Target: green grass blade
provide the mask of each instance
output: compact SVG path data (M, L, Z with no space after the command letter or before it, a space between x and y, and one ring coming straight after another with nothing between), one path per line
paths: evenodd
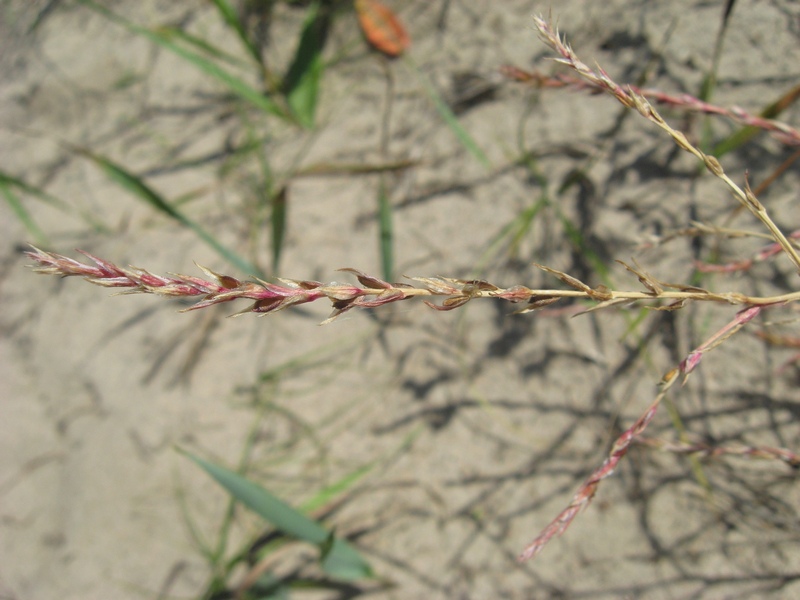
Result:
M291 358L260 373L258 377L258 383L276 383L283 377L291 375L297 376L330 364L338 358L346 355L372 336L367 332L356 336L338 339L328 344L318 347L313 350Z
M68 205L61 200L45 192L39 188L31 185L20 179L0 170L0 185L6 186L10 188L16 188L19 190L32 195L49 204L62 210L69 210Z
M212 0L218 11L227 25L233 29L247 51L260 66L263 66L263 61L258 49L247 34L236 10L227 0Z
M122 167L108 159L81 148L73 148L77 153L92 161L98 166L113 180L129 192L150 204L150 206L187 226L190 220L166 201L163 197L148 186L145 182Z
M270 98L237 77L226 71L210 60L174 42L170 30L151 30L131 22L91 0L78 0L78 2L105 16L105 17L132 32L144 37L181 57L225 86L230 92L263 111L280 117L287 120L292 120L286 111Z
M319 2L313 2L309 7L304 23L296 52L284 80L284 91L288 104L300 123L307 128L312 128L314 124L321 77L323 70L322 52L327 36L329 21L326 11L320 10Z
M302 509L307 512L312 512L335 500L349 490L373 469L375 463L371 463L356 469L339 480L321 490L313 497L301 505Z
M755 126L745 126L715 145L711 151L711 154L718 158L733 151L746 144L763 131Z
M277 273L282 250L285 238L288 212L288 190L285 186L276 194L274 194L271 200L272 208L271 216L272 242L272 267L273 273Z
M379 243L382 266L383 278L387 281L393 281L394 256L393 251L393 232L392 209L384 181L381 178L378 201L379 207Z
M715 157L719 157L737 149L748 142L764 130L754 126L745 126L735 132L714 146L712 153ZM796 102L800 95L800 85L795 85L787 92L783 94L776 100L763 109L759 114L760 117L767 119L775 119L786 109Z
M503 244L507 245L509 255L514 255L525 236L529 234L536 217L541 210L549 205L549 201L546 196L542 196L532 205L524 209L505 225L501 229L490 241L487 247L478 260L475 269L475 277L480 278L487 265L497 254Z
M221 485L235 499L270 523L285 534L314 544L325 550L322 560L322 568L329 574L342 579L356 579L372 577L372 569L355 548L340 538L334 536L319 524L293 508L263 488L230 470L183 451L185 455L197 464Z
M47 236L37 225L19 197L14 191L15 189L35 197L61 210L68 211L68 206L62 201L33 186L18 178L4 172L0 171L0 190L12 211L28 232L35 242L41 245L47 245Z
M86 157L102 169L110 178L139 199L190 229L201 239L210 246L222 257L232 265L244 273L261 277L265 276L259 268L223 245L212 235L171 204L142 180L119 165L103 157L96 155L85 149L79 148L73 148L74 151Z
M697 97L704 102L710 102L717 85L718 73L730 17L736 0L727 0L715 41L710 67L703 80ZM712 121L710 115L705 115L701 120L700 143L699 147L706 152L711 152L713 140ZM700 164L698 168L701 172L705 168Z
M557 213L564 229L567 237L581 255L583 255L597 275L605 285L611 285L611 274L607 265L599 255L595 252L587 241L580 228L562 211L558 210Z
M108 232L109 228L104 224L98 220L96 216L86 211L78 210L70 206L62 200L49 194L40 188L31 185L20 179L1 171L0 172L0 186L4 186L11 190L16 189L37 198L66 213L73 213L77 212L85 222L91 226L96 232Z
M0 180L0 191L11 209L28 233L38 245L46 246L48 242L47 237L44 233L38 226L17 195L16 195L8 184Z
M157 33L147 32L153 34L147 36L155 42L172 51L197 67L202 71L214 78L228 88L231 92L264 112L289 120L288 114L277 103L242 80L236 77L203 57L172 43L166 35L162 36Z
M567 237L572 244L591 266L603 283L609 287L614 287L611 278L611 273L607 264L599 254L592 248L581 227L574 223L563 210L560 203L556 202L551 204L563 226ZM580 186L583 180L590 186L591 181L583 170L577 169L568 174L558 191L558 196L563 196L572 186Z
M422 84L426 92L433 103L437 111L443 120L467 151L487 169L491 169L491 164L488 158L478 145L477 143L461 124L456 116L435 88L408 56L404 56L404 60L406 64Z
M207 54L211 57L238 67L243 67L249 65L247 62L226 52L205 40L175 27L160 27L157 34L173 39L180 40L185 44L193 47Z

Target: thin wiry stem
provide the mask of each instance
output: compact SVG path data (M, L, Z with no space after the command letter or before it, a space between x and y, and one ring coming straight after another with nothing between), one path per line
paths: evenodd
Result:
M786 123L752 114L737 106L728 108L708 103L689 94L669 94L660 90L630 85L626 87L634 93L663 105L679 108L686 111L722 116L743 125L754 127L767 131L783 144L800 147L800 130ZM597 94L606 91L604 87L595 82L563 74L548 75L535 71L528 71L512 66L503 66L500 71L507 77L522 83L526 83L545 88L568 88L579 91L584 90Z
M782 461L794 468L800 468L800 454L787 449L764 446L712 446L706 443L699 442L693 443L676 442L658 439L641 437L636 440L636 444L659 449L666 452L686 455L690 454L701 455L706 457L739 456L747 458Z
M625 431L616 439L605 461L579 487L568 506L555 518L545 528L523 551L517 559L522 562L534 558L551 539L564 533L583 508L591 502L601 481L611 476L634 442L641 436L655 416L662 401L673 384L683 375L684 381L698 365L705 354L716 347L754 318L760 313L762 307L752 306L739 311L735 318L694 350L675 368L670 371L662 378L660 391L647 409L632 426ZM773 457L785 460L782 456L774 455ZM787 456L793 454L787 451Z
M661 402L679 375L677 368L665 377L662 389L642 416L614 442L608 457L599 468L594 471L584 482L575 493L570 503L534 540L527 545L517 559L521 562L530 560L542 551L544 547L551 539L564 533L575 518L592 500L601 481L612 475L623 457L627 454L631 444L647 427L654 417Z

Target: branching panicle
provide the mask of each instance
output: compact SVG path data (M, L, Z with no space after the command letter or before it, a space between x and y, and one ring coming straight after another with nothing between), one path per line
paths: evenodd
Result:
M670 94L657 89L641 88L630 84L629 88L633 93L663 105L688 111L721 116L743 125L757 128L768 132L783 144L791 146L800 146L800 130L786 123L751 114L737 106L726 108L706 102L686 93ZM560 73L547 75L538 71L527 71L514 66L507 65L500 68L501 73L509 79L543 88L566 88L577 91L586 91L593 94L598 94L606 91L606 87L594 79L584 79Z
M601 482L613 473L634 442L655 445L669 451L712 455L733 454L751 457L779 459L794 467L800 466L800 456L787 450L744 446L725 450L713 449L701 444L670 444L644 440L642 436L669 390L681 378L685 381L706 354L742 328L769 306L800 301L800 291L760 298L733 291L715 292L699 287L661 281L633 260L633 265L618 261L640 283L640 290L613 290L601 285L594 287L571 275L543 265L535 266L561 282L562 288L538 289L519 284L504 288L482 280L470 280L442 277L408 277L412 284L392 283L351 268L340 269L356 279L358 284L285 279L244 281L200 267L206 278L183 275L160 276L138 267L122 268L83 251L90 264L33 247L26 254L35 263L34 272L65 277L78 275L93 284L119 289L121 293L141 293L161 296L192 298L197 301L184 312L242 299L250 301L251 305L238 313L270 314L292 306L327 298L333 309L325 324L354 308L375 308L419 296L433 309L449 312L475 299L497 299L520 305L517 313L535 312L562 300L581 300L587 304L583 313L637 302L655 310L679 310L691 302L713 302L740 307L734 318L663 376L659 392L636 422L618 436L602 464L580 486L567 507L522 551L520 561L535 557L549 541L566 530L581 510L591 502ZM784 235L745 181L742 189L726 175L718 160L693 146L683 133L672 128L647 101L646 94L661 102L686 105L709 112L714 108L691 97L674 98L650 94L629 86L620 86L599 67L591 70L542 17L534 18L541 37L559 56L556 60L574 70L592 91L604 91L666 132L677 146L697 157L712 174L724 182L737 198L770 232L759 235L775 242L751 259L716 268L728 272L749 266L783 251L800 272L800 256L794 239L800 234ZM729 115L800 141L797 131L763 119L761 123L742 112L728 111ZM730 231L694 224L689 234L701 232L732 235ZM800 345L800 341L775 338L774 342ZM521 79L524 73L517 70L514 75Z
M535 17L534 22L542 40L561 56L557 61L568 66L598 89L603 90L612 95L626 107L635 109L640 114L666 132L680 148L696 156L710 172L724 182L733 193L738 201L766 226L773 238L781 247L793 263L796 269L800 272L800 254L773 221L765 208L753 194L746 182L744 190L727 176L722 167L715 157L706 154L691 144L683 133L671 127L642 95L638 93L630 85L625 88L614 82L600 67L595 72L577 58L574 52L562 39L557 30L553 29L542 17Z

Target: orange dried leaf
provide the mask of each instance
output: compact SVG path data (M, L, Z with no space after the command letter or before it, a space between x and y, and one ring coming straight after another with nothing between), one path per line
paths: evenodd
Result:
M398 57L410 44L410 39L405 29L399 20L389 8L374 0L355 0L355 6L360 26L369 44L379 51L391 57Z

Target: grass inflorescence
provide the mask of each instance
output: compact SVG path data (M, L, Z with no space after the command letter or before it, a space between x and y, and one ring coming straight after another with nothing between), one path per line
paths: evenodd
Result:
M796 303L800 298L800 290L769 296L757 296L734 290L715 291L698 285L662 281L637 264L618 261L639 283L638 289L620 290L601 285L591 286L576 276L544 265L535 265L561 283L560 287L538 288L520 284L503 287L482 279L466 279L438 276L407 277L408 283L393 283L352 268L340 269L356 279L357 284L281 278L244 280L200 267L206 278L184 275L160 276L138 267L122 267L83 251L93 265L35 247L27 253L39 273L63 276L79 276L94 284L130 293L196 299L184 312L244 299L252 304L235 314L270 314L295 306L320 300L330 302L333 312L322 323L329 323L353 308L373 309L419 297L425 304L439 311L455 310L476 299L500 300L515 304L517 313L542 311L561 301L583 301L582 313L636 304L663 311L677 311L697 301L737 307L737 311L727 324L706 339L663 375L659 389L643 413L614 440L606 458L579 487L568 504L521 553L520 560L533 559L551 539L565 531L579 513L592 500L601 482L612 474L635 442L673 452L720 456L725 454L780 460L796 468L800 463L798 455L788 449L748 446L727 448L685 443L668 444L642 436L671 388L697 368L705 354L722 344L769 307ZM748 269L754 262L785 256L796 271L800 272L797 232L787 234L780 228L744 178L744 184L735 183L715 156L702 150L661 116L649 100L683 109L725 116L742 124L768 131L785 143L800 144L800 136L794 127L737 109L721 109L689 95L676 96L617 83L601 68L588 68L544 17L533 20L542 40L557 54L556 60L573 71L575 76L545 77L519 70L506 69L506 73L520 81L533 81L542 85L606 93L665 133L678 148L694 156L705 169L724 184L741 207L750 212L766 231L743 232L694 223L685 235L750 235L767 239L770 244L755 258L715 267L698 264L696 269L726 273Z

